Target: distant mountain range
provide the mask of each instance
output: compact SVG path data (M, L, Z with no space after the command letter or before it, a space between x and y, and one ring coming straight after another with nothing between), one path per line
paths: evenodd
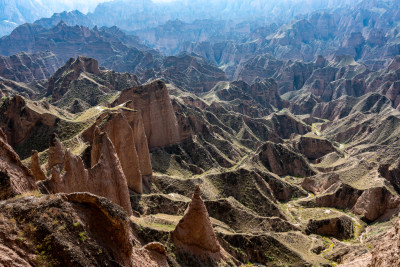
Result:
M191 1L186 0L161 3L155 3L150 0L116 0L98 4L94 11L85 15L79 12L55 14L50 20L55 21L52 26L56 25L61 18L71 21L73 17L76 24L88 26L94 25L103 26L117 26L126 31L138 30L151 27L155 27L168 21L177 19L189 22L199 19L209 19L241 21L249 20L262 22L273 21L280 23L287 23L292 19L316 10L348 7L360 1L342 0L338 1L302 0L295 1L287 0L282 1L244 0L232 1L228 0L212 1L199 0ZM0 36L8 34L17 26L26 22L32 22L41 18L50 17L53 13L78 9L82 11L89 11L93 5L94 1L85 1L81 3L68 1L30 0L6 0L0 2ZM48 19L41 23L51 23Z

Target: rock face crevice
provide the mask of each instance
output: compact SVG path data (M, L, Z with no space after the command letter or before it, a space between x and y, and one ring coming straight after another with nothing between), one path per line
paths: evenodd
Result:
M189 205L183 217L180 221L176 227L173 233L173 237L177 240L185 245L194 246L206 251L214 253L219 252L221 248L213 229L206 207L200 195L200 187L197 185L193 194L192 201Z

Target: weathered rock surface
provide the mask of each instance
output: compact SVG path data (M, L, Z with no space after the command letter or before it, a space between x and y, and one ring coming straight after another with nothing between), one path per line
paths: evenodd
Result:
M119 105L128 101L132 101L134 110L140 110L143 120L143 122L146 135L148 141L149 149L171 145L179 142L180 138L178 128L177 121L165 83L161 81L154 81L154 82L122 91L121 95L113 104L114 106Z
M367 265L372 267L379 266L400 266L400 247L399 243L400 237L400 221L398 218L393 228L381 238L378 244L372 251L372 257L371 262Z
M0 200L4 200L15 196L21 194L27 193L38 189L35 183L35 179L31 171L27 167L22 164L19 157L12 148L7 142L6 136L0 127Z
M31 160L30 170L31 170L36 181L40 181L45 180L47 179L46 175L45 175L40 163L39 156L37 151L32 151Z
M286 175L306 177L315 174L315 170L314 172L307 162L304 157L292 150L281 144L277 144L270 142L266 142L263 146L258 149L257 154L262 164L270 171L280 176Z
M250 85L242 81L226 82L220 82L203 98L217 102L227 110L237 112L252 117L263 117L283 108L286 104L281 98L278 92L277 83L272 79L257 79L254 83Z
M27 102L27 100L22 97L18 95L14 97L6 100L2 107L1 126L3 128L9 142L13 147L26 141L32 133L41 127L44 133L46 129L54 127L56 123L56 116L49 113L45 114L42 114L31 108ZM47 147L48 140L46 144Z
M75 193L71 194L44 195L36 197L31 196L15 199L6 203L0 203L1 209L1 229L0 264L7 266L36 266L41 265L64 266L96 266L100 265L115 266L168 266L165 255L153 250L137 247L142 245L137 239L132 232L129 219L123 209L106 199L87 193Z
M355 214L360 215L361 219L367 222L373 222L385 214L395 212L400 202L400 198L396 195L394 195L385 187L373 187L365 189L357 189L349 185L337 181L337 177L335 180L330 182L326 181L318 184L306 178L303 182L303 188L312 188L323 191L312 191L318 194L312 202L307 201L303 202L306 206L311 205L311 206L315 205L321 207L331 207L341 209L351 209Z
M44 100L40 101L32 101L17 95L16 96L7 98L4 100L0 109L0 126L4 131L10 144L20 156L22 160L30 157L32 150L36 150L41 152L47 149L54 133L58 134L62 141L68 140L83 130L84 125L79 122L70 119L64 115L64 111L58 109Z
M194 55L184 54L182 55L166 57L162 62L158 69L145 72L141 75L143 80L147 80L162 77L169 82L170 82L183 89L196 93L200 93L207 92L213 88L219 81L226 81L228 80L224 72L214 65L201 58Z
M384 164L380 165L379 170L378 170L381 176L387 179L396 191L396 192L400 194L400 160L395 166L391 166L388 164Z
M215 253L219 252L221 248L213 229L210 220L207 210L202 199L200 195L200 188L196 186L193 196L192 201L189 205L183 217L178 224L174 230L173 235L174 239L183 244L188 246L192 246L197 247L203 250Z
M100 70L97 60L90 58L80 56L75 59L71 58L64 66L57 70L57 72L49 78L48 82L46 95L51 97L53 103L60 107L68 107L71 112L75 111L82 112L81 108L74 108L73 105L77 105L76 101L82 102L79 105L88 106L95 106L114 94L118 91L138 85L137 76L127 73L117 73L113 71L104 70Z
M45 181L45 186L47 186L49 191L53 193L61 193L88 192L105 197L124 208L130 216L132 213L127 182L118 157L114 147L111 141L108 137L106 133L97 133L94 138L92 149L92 157L93 168L86 169L82 160L79 156L75 156L67 149L64 160L64 171L62 175L60 168L54 167L51 170L51 178Z
M62 170L64 166L65 156L65 149L63 145L60 141L60 140L56 134L53 134L51 137L48 154L48 160L47 167L48 165L48 170L52 170L55 165L60 170Z
M297 145L300 152L302 154L308 158L308 159L313 160L320 158L328 154L336 151L335 147L328 140L316 137L310 137L302 136L299 141Z
M306 229L306 234L317 234L326 236L330 236L341 239L348 239L353 238L354 234L354 230L353 221L350 217L342 215L344 216L323 219L315 220L311 219L308 223Z
M143 192L142 185L142 179L141 166L139 158L143 156L142 162L149 158L149 151L140 151L147 154L139 154L136 148L136 144L140 141L145 142L145 144L141 144L141 147L146 147L147 143L146 138L142 138L137 141L136 142L133 130L126 117L119 111L112 111L104 113L99 117L94 125L88 130L95 134L93 131L98 131L98 126L102 132L105 132L113 144L121 165L128 184L129 188L140 194ZM97 163L102 152L100 146L96 147L92 145L91 160L91 166L94 167ZM146 174L151 176L151 164L150 166L150 175L149 173L147 168L143 168ZM125 114L130 113L134 113L134 111L125 110ZM90 142L94 144L94 139ZM140 125L135 125L136 127L140 127ZM144 163L143 165L147 167Z
M133 135L136 149L139 159L139 163L141 174L144 176L151 176L153 172L152 171L152 167L151 163L149 150L147 138L145 130L142 116L140 111L135 111L124 109L120 110L127 120L131 127L133 131Z

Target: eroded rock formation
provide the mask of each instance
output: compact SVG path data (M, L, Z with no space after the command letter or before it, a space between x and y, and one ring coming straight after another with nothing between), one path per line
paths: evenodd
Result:
M221 248L213 229L207 210L201 197L200 187L196 186L193 194L192 201L189 205L183 217L178 224L175 229L173 233L174 239L183 244L189 246L193 246L209 252L215 253L219 252Z
M162 245L158 250L153 246L144 248L131 229L129 218L121 207L104 198L87 193L74 193L72 194L63 194L22 197L8 203L2 202L0 206L2 219L0 223L0 264L7 266L35 266L43 264L50 264L56 266L97 266L101 265L114 266L168 266ZM16 233L25 241L22 247Z
M47 179L46 175L45 175L40 163L39 156L37 151L32 151L31 160L30 170L31 170L36 181L40 181L45 180Z
M22 164L19 157L12 148L7 142L6 136L0 127L0 200L4 200L15 196L21 194L36 190L38 189L35 183L35 180L31 171L27 167Z
M128 89L123 91L120 96L113 104L114 106L119 105L131 100L133 103L133 108L140 111L142 115L144 127L148 143L150 149L160 147L171 145L179 142L180 140L179 132L176 118L165 83L161 81L155 81L148 84Z
M102 133L96 132L92 147L92 159L94 159L92 168L86 169L82 160L79 156L75 156L67 149L64 159L64 174L62 174L60 169L56 166L51 169L51 178L46 181L50 192L55 193L60 193L89 192L109 199L124 208L130 216L132 213L127 182L120 162L116 152L114 146L106 133ZM60 156L58 153L56 156Z
M336 150L332 144L332 143L325 139L317 137L306 137L302 136L299 141L298 144L298 148L300 152L301 153L309 159L314 160L336 151Z
M99 130L107 133L115 148L123 170L128 183L129 188L140 194L143 192L143 176L152 176L152 170L147 139L144 129L142 118L139 111L135 111L125 107L121 107L117 110L109 111L105 111L100 115L92 126L83 133L84 138L90 143L93 144L95 132ZM96 164L101 153L101 151L97 151L92 145L91 155L91 164L92 168Z
M277 144L270 142L266 142L263 146L258 149L258 153L259 159L264 166L270 171L280 176L286 175L306 177L315 174L315 171L311 168L307 162L302 156L281 144Z
M63 145L56 134L53 134L51 137L49 149L48 153L48 155L49 153L47 167L48 165L48 170L52 170L53 167L57 166L60 170L63 169L65 157L65 150Z
M62 61L57 58L54 53L48 52L41 52L33 54L28 54L23 52L16 55L6 57L4 56L0 56L0 76L12 80L19 82L31 82L35 80L47 79L62 65Z

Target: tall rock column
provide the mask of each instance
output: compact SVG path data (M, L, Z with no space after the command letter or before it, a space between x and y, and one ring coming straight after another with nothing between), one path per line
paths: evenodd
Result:
M180 138L178 126L175 114L171 102L166 84L162 81L158 80L145 85L131 88L123 91L118 99L112 104L115 106L122 104L128 101L133 101L133 108L140 111L142 115L144 127L148 143L150 149L160 147L168 146L179 142Z
M127 180L128 186L131 189L140 194L142 193L142 175L140 170L140 166L138 154L136 148L136 144L133 131L127 120L123 114L118 112L113 112L109 114L103 119L103 123L101 127L101 130L107 133L108 136L112 142L119 159L125 176ZM96 158L92 156L92 168L96 163ZM95 152L95 150L93 146L92 151Z

